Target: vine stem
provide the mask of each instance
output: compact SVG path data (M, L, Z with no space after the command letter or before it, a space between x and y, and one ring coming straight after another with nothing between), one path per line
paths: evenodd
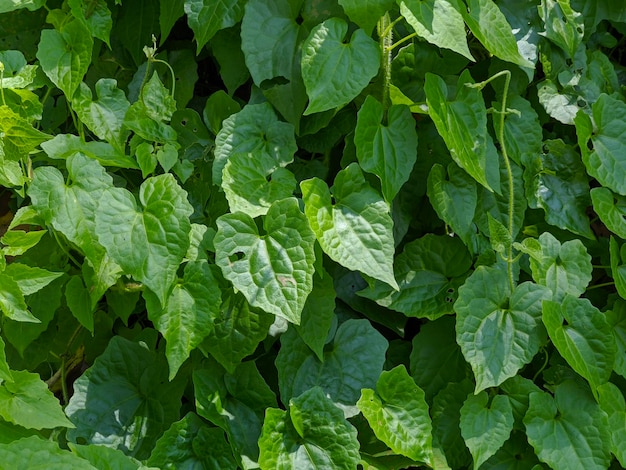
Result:
M511 164L508 155L504 132L505 124L505 117L507 113L507 99L511 76L510 70L504 70L495 74L486 80L476 84L467 85L473 87L482 88L492 81L502 76L505 78L502 102L500 111L495 111L499 116L499 126L497 138L500 143L501 151L505 166L509 186L508 203L508 230L511 237L511 242L508 246L507 260L507 269L510 287L512 292L515 286L513 267L514 260L513 253L513 247L514 211L515 204L514 193L514 181Z
M377 30L379 37L379 41L382 58L383 80L382 98L383 110L385 110L385 114L390 105L389 88L390 90L391 76L392 45L393 39L393 24L390 20L389 12L384 14L377 23Z

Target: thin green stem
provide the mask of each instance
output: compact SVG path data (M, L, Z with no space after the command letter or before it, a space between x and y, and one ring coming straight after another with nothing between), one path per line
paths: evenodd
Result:
M382 58L383 80L382 99L383 109L385 110L385 114L390 105L389 91L391 82L391 62L392 56L390 47L393 40L393 27L392 29L390 18L387 12L379 21L377 26L379 37L379 41Z
M5 67L3 62L0 62L0 92L2 103L2 105L6 105L3 83L4 77L4 71Z
M545 355L544 363L543 364L540 368L534 375L532 379L533 382L535 382L537 378L546 367L548 363L549 359L549 355L546 349L544 348L543 347L543 351Z
M389 46L388 47L389 51L393 50L394 49L404 43L418 36L417 33L412 33L408 35Z
M169 63L160 59L152 59L153 64L154 63L161 63L167 66L167 67L170 71L172 80L172 87L171 96L174 97L175 91L175 74L173 69Z
M607 282L593 285L588 287L587 290L588 291L589 290L606 287L614 286L615 284L614 280L609 282Z

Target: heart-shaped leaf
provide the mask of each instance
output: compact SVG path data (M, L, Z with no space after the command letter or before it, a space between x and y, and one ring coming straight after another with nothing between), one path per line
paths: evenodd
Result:
M240 212L223 215L217 221L218 230L214 239L216 254L216 264L221 268L225 278L231 281L235 287L245 295L251 305L284 318L296 324L300 324L300 316L306 300L313 287L314 262L315 258L314 245L315 236L311 230L295 199L289 198L274 203L270 208L264 220L264 235L260 235L258 227L250 216Z

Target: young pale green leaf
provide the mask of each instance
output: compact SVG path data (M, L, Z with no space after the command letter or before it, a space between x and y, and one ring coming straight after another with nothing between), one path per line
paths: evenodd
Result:
M589 179L578 152L571 146L559 139L544 141L543 149L525 158L526 165L524 176L526 195L530 208L543 208L547 222L558 227L589 238L593 238L593 233L590 228L589 221L586 211L590 204L589 189ZM517 140L523 139L520 135Z
M112 16L105 0L94 0L90 3L86 3L81 0L68 0L68 4L74 17L79 19L84 22L93 37L100 39L108 45L110 49L110 33L113 25Z
M608 381L614 366L616 351L616 346L610 327L603 314L586 299L578 298L567 294L560 302L544 301L542 318L551 340L561 355L574 370L588 381L594 393L598 386Z
M251 307L241 293L233 293L224 299L218 315L214 320L214 329L200 345L200 349L211 354L231 375L243 359L253 353L261 341L266 338L270 327L275 319L274 315L267 313L262 310Z
M497 452L509 438L513 428L514 420L511 402L507 396L497 395L490 400L487 392L483 391L476 395L469 395L460 410L460 425L461 433L472 455L475 469L480 468L484 462Z
M281 348L276 359L281 399L286 400L296 397L313 387L320 386L336 405L343 410L347 418L360 413L356 406L362 388L373 388L382 370L388 345L387 340L371 326L367 320L359 320L351 319L341 324L335 334L332 348L324 351L324 360L320 361L296 333L290 328L281 338ZM368 367L363 367L364 362Z
M307 297L312 289L315 257L314 248L315 236L309 227L306 218L299 209L297 201L292 197L274 203L270 208L264 220L265 235L260 235L258 227L250 216L240 212L223 215L217 220L218 230L214 239L216 251L216 264L221 268L225 278L231 281L237 290L241 291L252 305L284 318L293 323L299 324L301 313Z
M529 408L524 419L528 440L535 450L540 460L546 463L552 468L566 468L570 470L603 470L608 468L610 463L610 436L607 416L600 408L589 391L585 386L573 381L566 381L556 386L554 397L544 392L534 392L530 394Z
M609 230L621 238L626 240L626 197L612 193L608 188L603 187L593 188L590 192L594 210L600 219L606 226Z
M31 429L50 429L58 427L73 428L72 424L64 414L59 402L49 390L47 386L41 379L38 374L25 371L11 371L11 380L5 380L0 386L0 417L6 421Z
M433 429L433 449L436 454L443 451L448 464L452 469L468 467L471 463L471 455L465 444L461 433L460 422L461 416L460 411L468 395L472 393L473 383L466 379L458 383L448 383L434 398L431 410Z
M410 356L410 372L412 377L421 389L425 391L427 403L431 403L434 396L449 383L460 382L470 374L461 350L456 341L455 320L453 316L445 316L432 322L425 323L421 328L419 333L413 338ZM446 351L446 354L438 354L437 351Z
M337 0L348 17L368 34L371 34L373 29L378 21L387 11L391 10L394 5L394 0Z
M355 31L349 41L343 41L348 31L348 24L340 18L330 18L312 29L308 37L302 45L302 75L309 100L309 104L304 113L306 115L344 106L355 98L378 72L380 64L380 53L377 43L361 29Z
M530 257L530 265L535 283L549 287L553 294L553 300L558 301L562 300L567 293L576 297L582 294L591 280L592 271L591 258L582 242L577 239L568 241L562 244L549 232L543 232L538 240L542 248L542 257L538 259L534 257Z
M452 230L464 240L468 239L472 232L472 223L477 203L477 193L476 182L463 170L456 163L449 163L447 169L438 163L433 165L429 173L427 183L427 193L430 202L440 218L450 226Z
M266 102L261 104L248 104L241 111L231 115L223 121L222 126L216 137L214 154L215 158L212 169L213 184L221 186L223 170L230 156L235 154L252 152L254 153L272 155L279 165L283 166L293 161L293 157L297 148L294 135L293 125L279 121L270 104Z
M302 312L300 325L295 325L295 328L301 338L317 356L320 361L324 361L324 347L334 319L335 303L336 294L333 284L333 279L322 267L320 271L316 271L313 281L313 289L310 295L308 296Z
M424 87L429 114L435 124L437 130L444 140L455 162L464 169L479 183L491 191L499 192L500 186L500 177L498 155L495 147L487 129L487 110L480 91L476 88L466 85L474 83L469 71L465 70L458 79L456 95L453 100L448 100L448 87L441 77L427 72Z
M23 158L40 144L48 140L51 136L34 128L31 123L4 104L0 106L0 153L5 160L12 161L17 161Z
M106 190L112 187L112 179L100 164L80 153L67 158L67 166L71 183L66 184L63 176L58 170L49 166L37 168L34 173L34 178L28 192L34 208L49 225L62 234L73 244L81 250L96 274L91 281L95 286L91 295L92 305L98 300L109 287L115 283L121 273L121 269L108 255L98 241L95 219L98 205Z
M67 305L73 315L80 323L84 327L93 334L94 332L94 320L93 316L94 312L89 293L85 286L81 277L79 276L72 276L65 286L65 297Z
M262 433L259 439L260 454L259 463L262 470L289 470L297 468L330 468L338 470L353 470L359 462L359 443L357 439L357 430L343 418L342 413L325 395L321 388L314 387L297 397L289 400L289 410L271 409L266 410Z
M2 273L12 278L18 285L23 294L26 296L33 294L46 286L63 275L63 272L52 272L41 268L30 266L16 262L7 265Z
M513 34L512 29L504 15L493 0L467 0L467 8L461 7L461 12L466 23L474 35L491 54L505 61L513 63L523 67L535 68L533 63L523 58L518 49L517 42Z
M63 25L60 30L52 29L42 29L37 55L41 68L48 77L58 88L62 90L68 100L71 101L75 92L78 88L90 65L92 56L93 40L90 31L82 21L76 19Z
M47 439L45 440L38 436L33 436L22 438L6 444L0 443L0 454L3 457L0 466L3 470L28 468L33 469L62 470L68 469L77 470L95 470L96 468L87 461L65 450L60 449L58 444Z
M128 455L141 459L147 459L156 440L179 415L180 402L185 382L167 382L167 364L164 357L149 350L145 344L132 342L119 336L113 336L106 349L89 369L74 382L74 392L65 410L67 415L77 428L68 431L68 440L75 443L79 441L83 443L102 445L122 450Z
M418 35L436 46L454 51L470 60L475 61L468 47L465 29L465 24L457 2L445 0L398 0L401 14Z
M605 312L606 320L611 328L614 339L615 340L616 350L615 362L613 368L615 372L626 378L626 303L621 300L616 301L611 310Z
M216 424L226 432L234 455L238 461L240 467L244 469L251 469L258 468L259 452L259 447L258 443L263 423L263 415L268 408L276 407L276 399L274 394L260 374L253 360L241 364L233 374L224 374L223 369L216 364L209 364L208 368L196 369L193 374L193 380L197 412L201 416Z
M162 308L156 296L148 292L144 293L148 315L150 319L166 340L166 355L169 366L169 379L172 380L183 363L189 356L190 352L198 346L213 330L213 322L219 313L221 302L221 292L207 262L203 261L191 261L185 265L183 278L174 287Z
M253 218L266 214L273 203L282 199L289 198L298 184L292 172L282 167L291 162L279 161L279 155L262 152L240 153L230 155L223 170L222 177L222 187L229 202L231 212L241 212Z
M365 171L377 175L381 181L382 192L387 202L392 202L402 186L408 180L417 157L417 133L415 127L415 121L408 107L403 105L393 105L386 112L386 122L384 119L385 115L382 104L369 94L359 111L354 136L357 155L361 168Z
M12 373L7 362L6 354L5 349L5 344L4 340L0 337L0 383L7 381L13 381Z
M72 107L76 112L81 121L99 138L107 141L117 149L123 151L126 134L123 129L124 118L130 105L123 91L117 87L117 81L113 79L103 79L97 81L95 87L97 97L94 101L91 89L85 83L81 83L72 100Z
M195 39L197 44L197 54L199 54L204 45L220 30L233 26L241 20L244 10L244 2L241 0L185 0L184 9L189 26L193 30Z
M578 137L578 141L584 163L589 174L598 180L600 184L621 195L626 197L626 162L622 157L626 148L626 103L603 93L593 105L593 128L591 122L591 118L583 112L579 112L574 120Z
M277 0L269 3L263 0L253 0L246 2L241 28L241 48L245 55L246 64L255 83L258 87L266 80L270 80L277 77L282 77L291 81L294 65L298 60L298 39L300 27L296 21L299 13L299 3L288 0Z
M337 174L333 187L334 205L328 187L322 180L315 178L301 182L301 188L305 205L305 213L319 243L328 256L346 268L358 271L386 283L394 289L398 288L393 272L393 263L394 245L392 229L393 225L388 206L378 193L366 181L358 165L353 163Z
M71 443L67 443L72 453L91 463L94 467L100 470L147 470L145 467L141 466L140 462L133 458L125 455L122 451L108 447L97 445L78 445Z
M403 252L394 260L394 276L399 285L399 290L394 290L385 283L377 281L369 288L359 292L358 295L374 300L380 305L413 317L434 319L453 312L453 304L457 297L457 289L464 281L471 266L471 259L467 250L459 238L429 234L423 237L406 244Z
M67 159L76 153L81 153L105 166L137 169L139 167L136 161L108 143L99 141L90 141L86 142L82 141L80 137L72 134L57 134L54 138L42 143L41 147L50 159Z
M31 248L37 245L42 238L47 232L43 230L36 230L28 232L21 230L9 230L0 238L0 242L4 245L3 249L5 256L18 256L23 254ZM0 160L0 165L4 164Z
M164 469L171 468L190 468L236 470L237 466L230 446L226 440L222 429L208 426L196 415L190 412L179 421L174 423L158 440L147 463L151 466Z
M35 79L37 65L28 65L23 53L16 50L5 50L0 53L0 60L4 65L4 72L2 81L0 83L0 88L16 90L28 87Z
M144 181L140 187L139 196L142 207L138 207L134 196L127 190L120 188L110 188L102 192L95 218L98 241L106 248L108 254L125 272L144 284L155 293L163 306L175 279L177 270L188 249L191 227L189 216L193 213L193 209L187 199L187 192L182 189L170 173L150 178Z
M545 29L544 36L567 52L570 58L574 58L579 45L581 44L585 31L584 18L582 14L574 10L570 5L570 0L542 0L541 4L538 8L539 14L545 25Z
M41 321L32 315L28 310L23 294L17 282L12 277L0 272L0 309L5 316L10 319L19 322L29 322L38 323Z
M519 285L511 292L505 271L497 268L479 266L459 290L459 297L454 306L457 316L457 340L467 361L472 367L476 380L476 392L499 385L507 379L514 376L525 365L529 363L538 351L545 338L545 332L541 324L541 312L542 300L550 298L550 292L545 287L528 282Z
M617 386L612 383L608 382L598 387L598 402L601 408L608 416L608 426L611 437L611 451L616 457L622 466L626 466L626 449L623 444L626 440L626 401L623 394Z
M501 222L492 216L491 213L487 213L489 232L489 237L491 245L495 252L502 254L504 257L512 243L512 237L507 227Z
M361 397L356 404L369 423L377 437L388 445L395 453L404 455L415 461L431 464L432 458L432 425L425 397L424 391L416 385L403 366L398 366L389 371L383 371L376 385L376 391L366 388L361 390Z

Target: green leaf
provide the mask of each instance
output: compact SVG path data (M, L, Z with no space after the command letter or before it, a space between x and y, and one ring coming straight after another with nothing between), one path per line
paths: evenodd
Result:
M23 158L40 144L48 140L51 136L36 129L25 119L5 105L0 105L0 144L2 144L0 151L3 157L11 161L17 161Z
M163 44L168 37L177 20L185 14L184 9L184 0L160 0L159 5L159 22L161 34L161 44Z
M68 0L68 4L74 17L79 19L84 22L93 37L100 39L110 47L110 34L113 23L111 13L105 0L92 0L87 3L81 0Z
M83 326L93 334L94 332L94 317L93 319L94 310L91 303L89 292L86 288L80 276L72 276L65 286L65 296L66 302L72 314L81 324Z
M512 406L508 397L503 395L497 395L491 399L487 393L483 391L476 395L469 395L460 410L460 427L463 438L472 455L475 469L480 468L482 464L498 451L508 439L512 431L514 422Z
M389 203L393 200L404 183L408 180L417 157L417 133L415 129L415 122L408 107L403 105L393 105L384 113L382 105L376 99L369 95L359 111L354 137L357 154L361 168L365 171L377 175L381 181L383 195Z
M71 101L75 92L78 88L90 65L92 56L93 41L91 33L85 24L77 19L65 24L60 30L50 29L42 29L37 56L42 70L55 85L62 90L67 99Z
M299 13L299 2L287 0L281 0L268 3L262 0L254 0L246 2L241 28L241 48L245 55L246 63L255 84L259 87L266 80L270 80L277 77L282 77L291 81L294 65L298 65L298 39L300 27L296 21Z
M274 111L269 103L246 105L241 111L225 119L215 141L215 158L212 168L213 184L222 185L222 173L230 156L235 154L252 152L256 154L264 154L271 155L284 166L293 160L293 156L297 148L294 135L293 125L279 121Z
M575 11L570 5L570 0L542 0L541 4L538 8L539 14L542 20L545 24L545 29L544 36L567 52L571 58L575 57L576 51L581 43L584 35L584 18L582 14Z
M56 279L62 276L63 272L53 272L36 267L30 266L17 262L13 262L4 269L3 274L7 275L17 282L20 289L25 296L27 296L39 291Z
M479 183L491 191L498 191L500 187L500 180L498 154L487 129L487 111L480 90L466 85L474 83L469 71L465 70L458 79L456 95L453 100L448 100L448 87L441 77L427 72L424 87L429 114L436 126L437 130L444 140L455 162L464 169Z
M324 351L324 358L321 362L291 327L281 338L281 348L276 359L281 397L284 401L296 397L315 386L320 386L336 405L343 410L346 417L354 416L360 412L356 407L362 388L373 388L382 370L388 345L387 340L371 326L367 320L350 319L341 324L335 334L332 345ZM368 367L361 367L365 362Z
M626 103L603 93L593 105L593 114L594 128L592 129L590 117L580 111L574 120L578 137L578 143L581 150L583 161L590 176L595 178L604 186L621 195L626 196L626 161L623 157L624 148L626 148Z
M54 138L42 143L41 147L51 159L67 159L75 153L81 153L105 166L139 169L136 161L108 143L97 141L93 141L83 142L79 136L68 134L57 134Z
M616 350L615 342L610 327L603 314L586 299L578 298L567 294L560 302L548 301L543 301L543 320L551 340L561 355L574 370L588 381L594 393L598 386L608 381L612 371L615 360Z
M430 464L432 460L432 426L426 401L424 391L418 387L403 366L398 366L389 371L383 371L376 385L376 392L371 389L363 389L357 405L380 440L386 443L395 453L405 455L413 460Z
M434 321L425 323L412 341L412 350L410 354L410 372L413 380L425 391L427 403L431 403L434 396L449 383L460 382L469 374L467 364L464 359L462 352L456 341L455 324L455 318L451 316L445 316ZM445 354L440 354L436 351L445 351Z
M541 153L543 136L541 126L538 115L530 102L518 95L508 96L507 105L510 109L516 110L516 112L510 112L505 115L504 128L504 139L507 145L507 154L519 165L526 165L528 161ZM500 119L494 119L493 122L496 132L500 133ZM501 103L493 103L494 109L501 109Z
M219 30L233 26L239 22L243 16L244 4L241 0L185 0L184 7L189 26L192 30L197 44L197 53L198 55L203 47Z
M120 188L109 188L102 193L95 219L98 240L106 249L109 256L122 267L125 273L132 275L135 279L143 283L155 293L163 306L176 277L176 272L187 251L191 226L188 218L194 211L187 199L187 193L178 184L171 173L150 178L143 182L138 193L142 208L138 207L134 196L127 190Z
M241 110L239 103L222 90L218 90L207 99L203 112L203 120L209 129L214 135L218 134L222 126L223 121L227 118Z
M95 218L98 206L106 190L112 187L112 179L97 162L80 153L67 158L67 166L70 179L69 185L65 183L63 175L56 169L48 166L35 169L33 181L28 193L32 200L33 206L47 223L60 232L73 244L82 251L95 274L89 281L95 286L91 294L92 306L111 285L115 283L121 273L120 267L108 255L98 241Z
M598 387L598 402L601 408L608 416L608 426L611 437L611 451L616 457L622 466L626 466L626 449L623 445L626 440L626 401L623 394L617 386L609 382Z
M75 443L79 441L83 443L102 445L122 450L128 455L141 459L147 458L157 439L179 415L180 401L185 382L167 382L167 366L165 358L149 350L145 344L135 343L116 335L110 341L105 351L96 359L94 364L74 382L74 392L65 410L67 415L77 428L68 431L68 440Z
M250 79L250 73L246 65L241 42L241 32L239 26L225 29L218 32L211 41L211 49L220 68L221 77L228 91L228 94L232 96L238 88Z
M512 237L507 227L501 222L495 218L488 212L487 214L488 222L490 243L495 252L505 256L512 243Z
M13 381L12 373L7 362L6 354L5 349L5 343L0 336L0 384L5 381Z
M230 155L222 172L222 187L229 202L231 212L242 212L253 218L266 214L273 203L291 196L297 184L294 175L288 170L284 168L289 162L279 161L280 155L254 152L256 153L239 153Z
M394 5L394 0L338 0L339 4L350 19L353 22L363 29L367 34L371 34L373 29L378 21L387 11L391 10Z
M144 292L148 314L150 319L166 340L166 355L169 366L169 381L173 380L182 364L189 356L190 352L198 346L213 330L213 322L219 312L221 301L221 291L206 261L191 261L185 265L183 278L174 287L163 307L159 304L158 299L150 293Z
M296 330L303 341L317 356L320 361L324 361L324 347L335 316L334 314L336 293L333 284L333 279L322 267L322 271L316 271L313 280L313 289L310 295L308 296L302 312L300 325L294 325Z
M318 241L326 254L335 261L349 269L360 271L367 275L380 280L397 289L398 287L393 274L393 259L394 245L392 229L393 224L387 204L380 196L366 181L358 165L352 164L337 174L332 190L335 204L333 204L330 192L327 186L321 179L315 178L300 183L305 207L305 213Z
M290 399L288 411L273 408L266 411L262 434L259 440L260 454L259 463L262 469L275 469L288 470L296 468L326 468L351 470L356 467L360 460L356 429L344 419L340 410L327 398L319 387L314 387L296 398Z
M520 284L511 292L505 270L497 268L479 266L459 290L459 297L454 306L457 316L457 340L467 361L472 367L476 380L476 392L499 385L507 379L516 375L520 369L531 361L545 340L545 332L541 324L541 312L542 300L550 298L550 292L544 287L528 282Z
M232 454L232 450L226 441L223 429L207 426L196 414L189 413L180 420L174 423L158 440L147 464L159 468L195 468L221 470L236 470L237 466Z
M473 385L468 379L458 383L450 383L435 396L431 410L433 429L433 451L443 451L448 464L451 468L463 468L471 465L471 455L465 444L461 433L460 422L461 416L460 411L468 395L472 393Z
M240 467L246 469L258 468L259 452L259 447L258 443L263 423L263 415L266 409L276 406L276 398L258 371L254 362L245 362L239 366L233 374L224 374L223 369L216 364L203 369L196 369L193 374L193 380L197 412L221 428L226 432L234 454L238 461Z
M610 260L611 272L615 282L615 287L622 298L626 297L626 268L625 264L626 253L623 245L620 247L614 237L611 237L609 247Z
M0 417L7 421L20 426L33 429L50 429L58 427L73 427L72 423L67 419L58 401L48 389L47 385L42 381L38 374L25 371L11 371L11 379L3 382L0 386Z
M7 318L20 322L30 322L39 323L40 321L29 312L22 292L17 282L11 277L3 273L0 273L0 308Z
M151 0L135 0L132 2L124 2L121 8L116 8L116 16L113 30L111 36L119 41L133 60L134 64L138 66L146 61L146 56L143 48L149 45L152 45L151 36L158 33L159 29L159 2ZM115 4L121 4L122 0L116 0ZM130 66L134 67L131 61Z
M368 289L359 292L358 295L374 300L380 305L397 311L411 317L435 319L445 314L453 313L453 304L457 297L458 287L463 283L471 265L471 259L467 250L459 238L428 234L423 237L406 244L403 251L394 261L394 277L398 282L399 290L395 290L378 280Z
M545 211L546 221L555 226L589 238L593 238L593 233L589 226L589 218L585 212L590 204L588 176L577 151L571 146L560 140L546 140L543 145L543 152L538 152L534 155L526 158L526 167L524 174L526 193L530 208L541 208Z
M626 377L626 304L622 301L617 301L614 305L612 309L606 312L606 320L611 328L616 347L615 363L613 367L614 371L624 377Z
M137 460L127 456L121 451L107 447L96 445L79 445L67 443L72 453L91 463L94 467L100 470L132 470L145 469Z
M315 238L294 197L276 202L271 206L263 223L264 235L260 235L254 220L244 213L235 213L223 215L217 220L218 230L214 239L216 251L216 263L222 270L226 279L230 280L236 288L244 294L252 306L258 307L296 324L300 324L300 316L307 297L312 290L315 255L313 247Z
M302 46L302 75L309 100L309 104L304 113L306 115L344 106L355 98L368 84L377 75L380 64L380 55L378 45L361 28L355 31L348 42L344 42L348 29L348 24L340 18L331 18L314 27Z
M591 258L582 242L577 239L568 241L562 244L548 232L541 234L538 240L542 248L542 259L531 257L530 262L533 278L537 283L549 287L553 294L553 300L558 301L562 300L567 293L576 297L584 293L591 279L592 271Z
M513 63L523 67L535 68L533 64L522 57L518 49L517 42L513 34L512 29L504 15L493 0L467 0L468 8L461 8L461 12L466 23L474 35L491 54L505 61Z
M430 169L427 182L427 193L430 202L440 218L450 226L452 230L464 240L468 239L472 232L472 223L477 203L477 190L475 181L455 163L450 163L447 168L437 163Z
M452 50L473 61L475 60L468 48L464 21L455 1L441 0L398 0L401 14L418 35L438 47Z
M590 192L594 210L609 230L621 238L626 240L626 197L614 194L608 189L604 187L593 188Z
M0 88L9 89L20 89L28 87L34 81L37 69L37 65L28 65L26 60L22 52L13 50L0 51L0 60L4 65L4 72L2 81L0 84Z
M34 470L65 470L70 468L73 470L93 470L96 468L88 462L65 450L61 450L56 443L36 436L29 437L16 440L7 444L0 444L0 454L3 458L1 465L3 469L13 469L26 468Z
M72 101L72 106L80 119L99 138L107 141L117 149L123 151L126 134L123 129L124 117L130 105L123 91L118 88L116 80L103 78L97 81L95 87L97 99L93 100L91 89L85 83L81 83Z
M261 341L266 338L269 329L275 319L274 315L267 313L263 310L252 308L241 293L233 293L224 298L218 315L214 320L214 329L199 347L210 354L231 374L244 358L253 353Z
M529 443L533 446L539 458L553 468L565 468L573 470L598 470L608 468L610 461L610 438L607 415L600 408L586 388L573 381L568 381L556 386L554 398L546 392L534 392L530 394L530 405L524 420Z

